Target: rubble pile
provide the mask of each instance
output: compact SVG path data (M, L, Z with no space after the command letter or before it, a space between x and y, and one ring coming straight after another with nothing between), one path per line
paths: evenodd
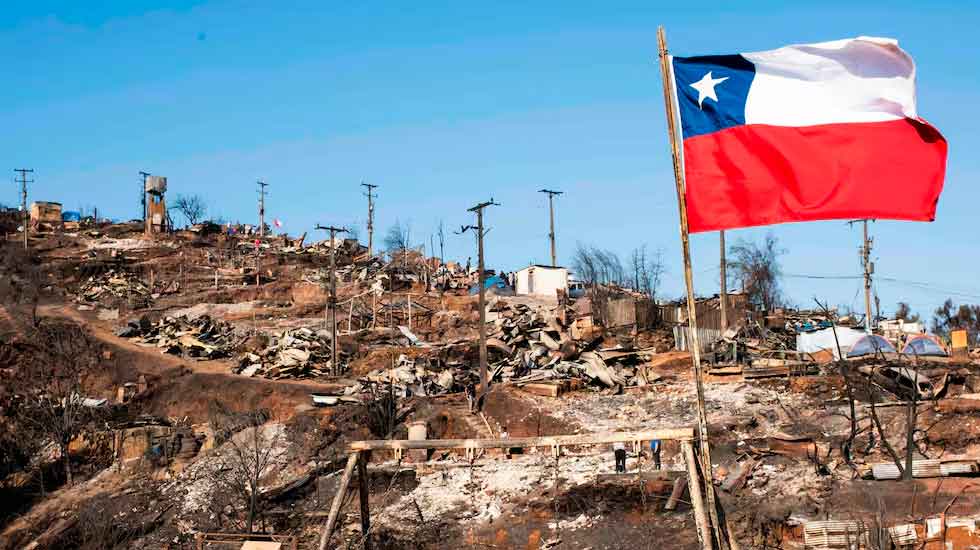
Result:
M133 307L144 307L150 304L153 298L151 290L134 274L124 271L119 271L110 269L102 274L90 277L79 286L77 293L77 301L107 305L113 305L121 301L126 301Z
M463 391L468 387L475 387L479 382L478 369L472 369L459 363L447 364L438 360L424 357L410 358L403 354L398 357L395 365L389 369L378 369L360 378L358 384L347 388L346 395L354 395L367 391L374 386L391 387L399 396L418 395L437 395Z
M292 378L308 378L329 374L332 365L331 356L330 333L325 330L314 331L308 328L297 328L284 331L271 338L268 346L256 353L248 352L241 356L236 373L246 376L260 376L271 379Z
M186 316L174 317L165 317L156 323L152 323L145 317L135 321L131 321L117 332L118 336L127 338L141 345L162 348L162 352L204 360L228 357L244 342L245 337L237 334L230 323L212 319L209 315L202 315L193 319Z
M564 322L570 317L564 310L533 310L525 304L508 304L498 300L490 308L488 319L494 323L496 331L486 344L493 354L502 354L507 358L494 364L494 376L503 381L525 383L546 380L563 380L578 378L593 385L609 388L619 388L627 386L642 386L654 381L642 366L656 353L654 348L635 350L619 345L600 349L601 336L597 334L583 339L573 339L570 323Z
M568 327L559 320L566 317L553 310L534 309L525 304L497 301L488 307L488 323L494 323L493 331L487 340L490 379L496 383L509 383L521 386L537 382L557 383L576 380L614 392L626 386L644 386L659 378L643 367L655 355L655 349L630 350L620 346L597 348L602 338L596 337L588 341L574 340ZM436 357L408 357L402 354L391 368L376 370L359 379L359 383L347 388L346 395L355 395L367 390L373 385L390 385L401 395L435 395L472 390L479 385L479 374L473 360L476 343L471 340L462 340L439 345L422 344L432 349Z

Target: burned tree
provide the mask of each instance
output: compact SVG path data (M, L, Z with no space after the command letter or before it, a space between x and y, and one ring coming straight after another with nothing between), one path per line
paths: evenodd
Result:
M902 302L898 302L895 314L895 319L901 320L907 322L917 322L921 320L919 314L913 314L908 303Z
M980 332L980 304L960 304L957 308L951 299L947 299L935 312L932 323L933 332L938 335L948 337L951 330L961 329L967 331L970 342L976 342Z
M649 256L647 252L647 244L634 249L631 255L630 267L633 274L633 289L648 296L651 300L655 300L664 271L662 250L658 250Z
M572 266L577 275L592 289L601 285L611 285L623 287L630 286L629 276L620 259L615 252L578 243L572 261Z
M230 497L237 502L244 515L244 527L247 533L253 533L255 521L262 511L262 503L259 492L259 485L262 478L270 474L285 456L285 432L280 425L268 423L268 414L264 411L251 411L237 412L229 410L219 403L215 403L210 414L211 424L215 432L216 443L221 445L215 458L215 465L211 474L217 497Z
M408 223L403 223L396 219L395 224L388 229L383 242L389 253L402 252L410 247L410 241L411 225Z
M783 299L779 284L782 272L778 258L787 251L779 247L777 237L768 233L761 243L740 240L729 249L729 256L735 259L728 263L734 278L742 287L750 302L768 311L782 305Z
M69 448L71 442L96 426L100 415L96 406L98 401L87 398L86 394L97 371L102 355L101 345L75 324L44 319L34 329L31 338L34 346L17 361L13 387L17 417L20 421L57 445L63 465L66 482L71 486L73 479Z
M178 195L170 210L176 210L187 220L188 225L194 225L203 220L207 210L206 204L203 198L199 195Z

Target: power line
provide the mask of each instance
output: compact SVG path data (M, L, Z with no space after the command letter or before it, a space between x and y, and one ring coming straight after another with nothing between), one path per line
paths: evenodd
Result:
M878 277L878 280L893 283L904 285L922 290L935 292L963 298L976 299L980 299L980 294L938 287L930 283L906 280L889 277Z
M798 274L783 274L784 277L791 278L809 279L830 280L842 280L863 279L864 275L820 275Z

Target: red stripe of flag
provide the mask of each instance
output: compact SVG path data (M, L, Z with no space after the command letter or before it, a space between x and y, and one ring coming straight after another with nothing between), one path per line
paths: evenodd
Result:
M932 222L944 180L947 144L939 131L926 123L906 119L886 122L846 123L801 127L741 125L687 139L683 142L689 229L691 233L790 222L835 219L874 218Z

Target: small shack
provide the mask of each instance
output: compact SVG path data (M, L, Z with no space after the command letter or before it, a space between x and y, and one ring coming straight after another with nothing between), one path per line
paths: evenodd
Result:
M540 265L531 265L516 272L515 283L515 290L517 295L530 295L550 297L556 297L559 289L567 291L568 287L568 272L566 268Z
M31 204L30 215L31 222L34 224L60 224L62 221L62 203L41 201L36 201Z

